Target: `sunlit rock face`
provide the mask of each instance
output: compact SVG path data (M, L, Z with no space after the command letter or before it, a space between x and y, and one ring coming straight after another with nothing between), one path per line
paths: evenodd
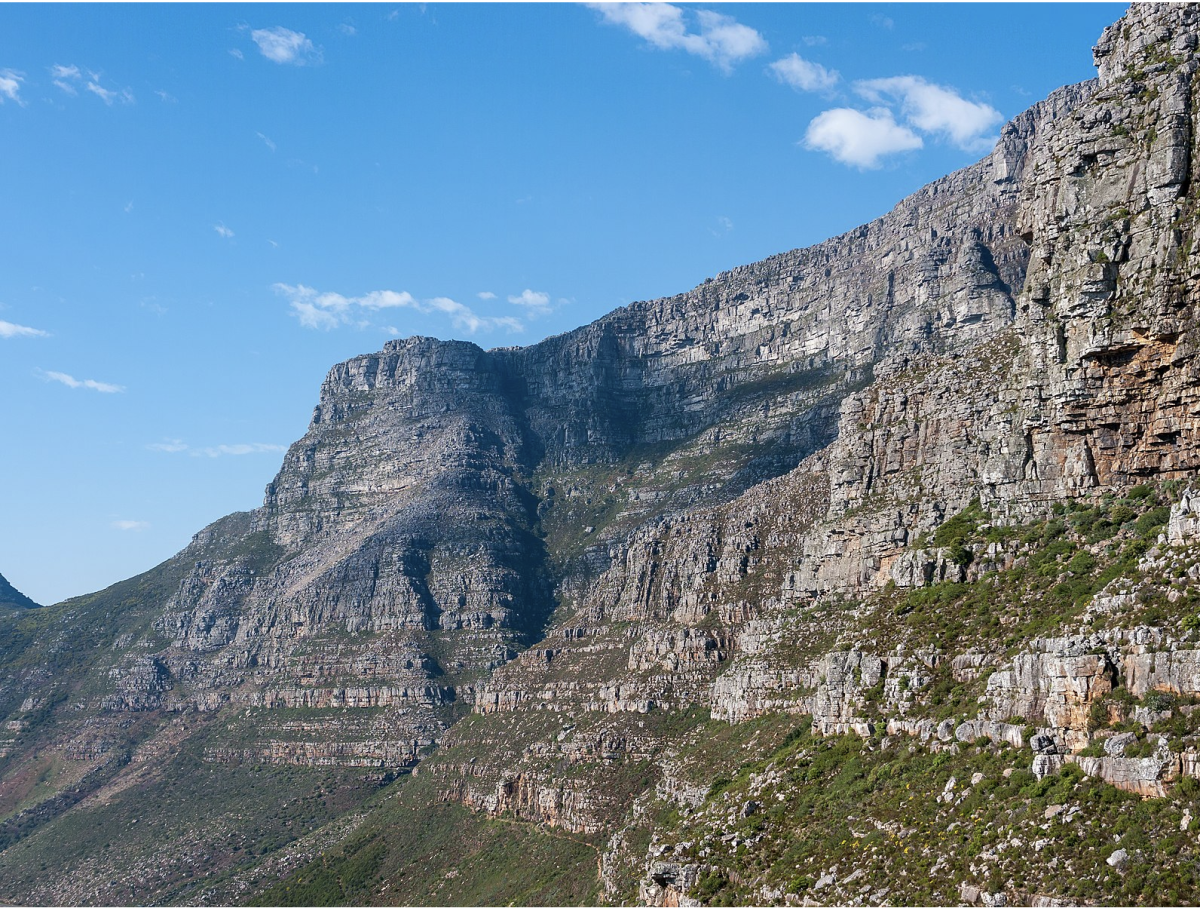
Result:
M744 730L763 718L809 715L816 738L849 735L953 758L984 741L1019 752L1043 780L1068 764L1126 791L1155 797L1200 771L1198 748L1157 732L1134 743L1114 724L1174 721L1200 692L1200 649L1186 627L1147 627L1131 619L1151 591L1175 606L1200 579L1198 503L1190 484L1200 464L1195 78L1200 9L1139 4L1099 40L1097 80L1061 89L1005 125L991 155L914 193L884 217L827 242L723 273L680 295L636 304L530 347L484 350L472 344L410 337L332 368L307 431L289 450L261 508L216 522L133 592L109 599L87 620L107 634L63 701L46 659L13 660L0 692L10 708L0 752L17 753L40 711L60 702L54 752L87 766L152 763L204 723L222 728L200 754L211 765L267 764L416 770L442 800L595 839L606 893L685 905L703 877L701 864L624 835L652 802L706 811L712 779L687 778L675 751L681 719ZM1085 593L1077 626L1016 632L1047 606L1033 596L996 603L995 634L951 638L946 601L913 614L909 595L985 585L1030 566L1038 544L1000 530L1051 518L1054 503L1117 498L1179 482L1121 578ZM1074 556L1040 566L1065 584L1107 554L1104 543L1083 538ZM814 876L812 892L834 901L858 898L831 872ZM69 622L28 647L56 654L79 628ZM945 529L968 512L979 515L969 547ZM730 824L756 815L761 803L724 805ZM974 784L957 779L935 801L950 806ZM937 686L970 691L967 700L933 702ZM1138 522L1133 511L1119 521L1129 542ZM1148 699L1123 713L1115 695ZM109 634L123 607L138 613ZM138 723L158 730L131 744ZM758 902L787 900L763 887Z

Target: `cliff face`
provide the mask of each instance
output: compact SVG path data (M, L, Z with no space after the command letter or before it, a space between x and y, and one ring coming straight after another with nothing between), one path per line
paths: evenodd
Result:
M882 219L836 239L720 275L687 294L628 307L584 328L527 348L484 351L471 344L413 337L335 367L326 379L308 433L291 447L263 505L237 535L223 528L203 532L194 546L220 542L230 555L201 559L164 607L149 658L138 650L104 702L109 709L210 708L231 702L260 706L395 708L391 720L409 736L399 751L411 756L441 733L451 704L475 702L477 681L538 638L551 614L614 560L645 559L641 543L655 520L701 505L721 503L825 450L839 433L839 408L856 390L922 356L960 353L1011 325L1029 251L1014 225L1030 145L1052 120L1088 95L1084 87L1064 90L1010 124L995 155L919 191ZM396 753L398 748L373 740L365 752Z
M79 810L120 805L149 785L169 807L182 755L255 790L243 767L319 767L324 840L271 866L197 843L195 829L248 836L245 816L190 821L188 848L220 856L230 876L211 891L155 858L156 883L127 872L129 897L242 898L371 820L349 812L368 795L337 773L369 771L375 783L415 766L407 791L581 835L599 856L606 896L678 905L731 887L755 902L797 901L811 887L833 901L885 899L842 888L836 872L782 883L744 854L784 819L755 820L765 791L786 803L792 761L830 736L863 737L863 761L901 739L929 755L959 757L976 741L1003 742L1043 782L1070 762L1091 777L1138 795L1164 795L1200 768L1200 745L1182 699L1200 694L1200 653L1194 641L1195 502L1181 491L1199 466L1197 367L1196 56L1200 14L1194 7L1136 6L1095 47L1099 80L1062 89L1006 125L992 155L913 194L883 218L827 242L723 273L685 294L635 305L530 347L492 350L423 338L399 340L331 369L306 435L292 446L260 509L216 522L171 561L140 578L38 615L38 626L0 623L0 712L8 715L0 767L0 865L12 869L16 848L42 848ZM58 883L24 877L0 897L105 901L102 865L78 856ZM748 753L803 714L812 724L749 779L732 777ZM741 807L712 785L714 772L746 795ZM656 823L676 838L670 846L646 840ZM758 839L714 832L746 821ZM936 802L958 810L953 778ZM999 887L957 897L992 904ZM280 768L280 787L306 785ZM183 866L182 846L159 845Z

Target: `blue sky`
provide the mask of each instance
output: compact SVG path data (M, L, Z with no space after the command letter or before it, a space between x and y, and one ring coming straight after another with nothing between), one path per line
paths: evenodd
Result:
M411 333L470 339L485 347L529 343L587 322L618 306L688 289L722 270L827 238L876 217L918 187L985 154L1001 123L1060 85L1094 76L1089 48L1124 5L564 5L98 5L0 4L0 536L0 573L43 604L91 591L148 568L184 546L195 531L227 512L257 507L287 445L302 435L330 365Z

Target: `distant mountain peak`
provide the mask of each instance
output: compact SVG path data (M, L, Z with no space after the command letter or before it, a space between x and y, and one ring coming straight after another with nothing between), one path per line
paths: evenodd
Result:
M4 576L0 574L0 608L8 607L17 608L39 608L38 604L15 588Z

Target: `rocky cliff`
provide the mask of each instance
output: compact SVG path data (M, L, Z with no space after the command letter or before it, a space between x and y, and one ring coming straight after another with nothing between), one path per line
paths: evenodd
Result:
M1136 6L1098 41L1098 80L1061 89L1006 125L992 155L917 192L880 219L827 242L723 273L682 295L636 304L535 346L485 351L472 344L410 337L332 368L305 436L290 448L261 508L214 523L164 566L98 594L0 622L0 867L0 898L22 901L442 901L503 898L661 903L954 901L990 904L1200 897L1194 872L1200 765L1200 553L1193 482L1197 444L1196 74L1200 11L1188 6ZM537 854L510 855L491 830L512 828ZM101 821L124 831L102 844L91 832ZM489 873L523 879L519 892Z

